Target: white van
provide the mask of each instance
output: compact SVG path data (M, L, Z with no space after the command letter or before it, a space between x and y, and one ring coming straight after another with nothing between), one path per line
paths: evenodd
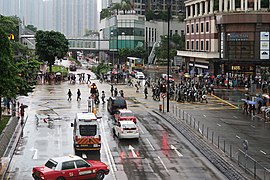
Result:
M71 123L71 127L74 127L73 132L73 137L74 147L75 151L90 150L100 150L101 146L101 137L99 125L96 115L93 113L87 112L83 112L81 113L77 113L73 123Z

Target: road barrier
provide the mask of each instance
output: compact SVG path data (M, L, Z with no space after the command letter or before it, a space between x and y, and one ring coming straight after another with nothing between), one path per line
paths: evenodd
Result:
M203 124L201 124L199 120L197 120L190 114L180 109L175 105L173 105L172 110L173 115L178 119L182 121L195 131L197 132L204 138L213 145L219 149L227 156L233 161L235 162L241 167L248 173L252 175L253 175L254 178L264 180L270 180L270 170L266 168L261 164L246 153L241 150L242 146L238 144L231 144L229 140L227 140L221 135L207 127Z

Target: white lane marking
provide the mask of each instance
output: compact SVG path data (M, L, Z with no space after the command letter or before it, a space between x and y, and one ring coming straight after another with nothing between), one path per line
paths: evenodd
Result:
M206 115L202 115L205 117L206 117Z
M267 153L261 150L259 151L265 155L267 154Z
M138 157L134 150L134 146L133 148L130 144L128 149L131 150L132 154L133 157L136 158Z
M33 156L32 159L37 159L37 157L38 149L36 149L33 147L29 150L31 151L35 151Z
M146 138L146 140L149 144L153 151L154 149L155 151L155 149L151 143L150 142L148 138Z
M254 124L253 126L252 124L251 127L255 128Z
M168 173L170 172L168 170L161 158L158 156L158 157L161 162L161 163L167 172Z
M141 126L138 124L138 126L140 130L142 133L143 135L144 133L144 131L143 131Z
M232 116L237 119L239 117L236 116Z
M148 166L152 173L153 171L154 173L154 171L150 164L148 159L146 159Z
M222 125L218 124L216 125L220 127Z
M236 134L236 138L241 139L241 137L237 135Z
M115 163L111 152L108 145L107 138L102 138L103 142L104 147L105 146L104 150L105 148L105 152L109 163L109 166L113 168L112 172L111 170L112 174L112 175L115 180L117 179L115 173L117 170L116 164ZM102 133L103 137L106 137L104 124L103 122L103 118L101 118L101 123Z
M175 146L171 145L171 149L174 150L179 157L183 157L183 155L179 152Z

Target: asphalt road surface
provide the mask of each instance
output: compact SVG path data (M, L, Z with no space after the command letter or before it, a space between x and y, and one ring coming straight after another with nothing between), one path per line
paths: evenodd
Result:
M89 159L101 160L110 166L110 174L104 178L109 180L116 179L123 180L128 179L132 180L153 179L227 179L214 166L193 147L190 144L181 134L171 130L162 120L158 119L151 114L151 106L145 106L145 103L132 100L128 100L128 105L135 113L138 118L138 124L140 135L140 140L126 140L120 141L113 135L112 131L113 117L107 113L106 104L100 104L98 108L102 118L99 122L102 132L102 148L100 153L92 152L83 152L80 155ZM71 123L77 112L87 111L87 99L89 95L89 89L87 84L71 84L65 82L57 85L37 85L35 91L27 97L22 97L18 100L27 105L26 115L28 116L21 141L20 141L5 178L3 179L10 179L27 180L32 179L31 175L33 166L43 165L49 158L71 154L74 154ZM36 120L35 116L44 117L48 114L60 118L51 124ZM108 98L110 86L106 83L101 84L96 80L91 80L97 84L99 91L104 90ZM67 92L70 87L74 97L71 102L67 101ZM76 90L80 88L82 95L82 101L76 101ZM83 72L88 73L85 69L77 72ZM143 96L141 93L136 96Z

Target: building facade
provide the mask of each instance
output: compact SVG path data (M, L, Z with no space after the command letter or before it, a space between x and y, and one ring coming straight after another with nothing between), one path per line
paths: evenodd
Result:
M265 1L264 5L261 0L223 0L215 1L213 0L201 1L190 0L185 2L186 10L186 17L185 21L186 25L186 51L178 51L178 55L185 58L187 72L193 73L196 72L197 74L209 72L216 75L219 74L227 74L228 76L241 75L251 75L255 76L260 74L262 69L266 69L270 66L269 55L269 30L270 25L269 0Z

